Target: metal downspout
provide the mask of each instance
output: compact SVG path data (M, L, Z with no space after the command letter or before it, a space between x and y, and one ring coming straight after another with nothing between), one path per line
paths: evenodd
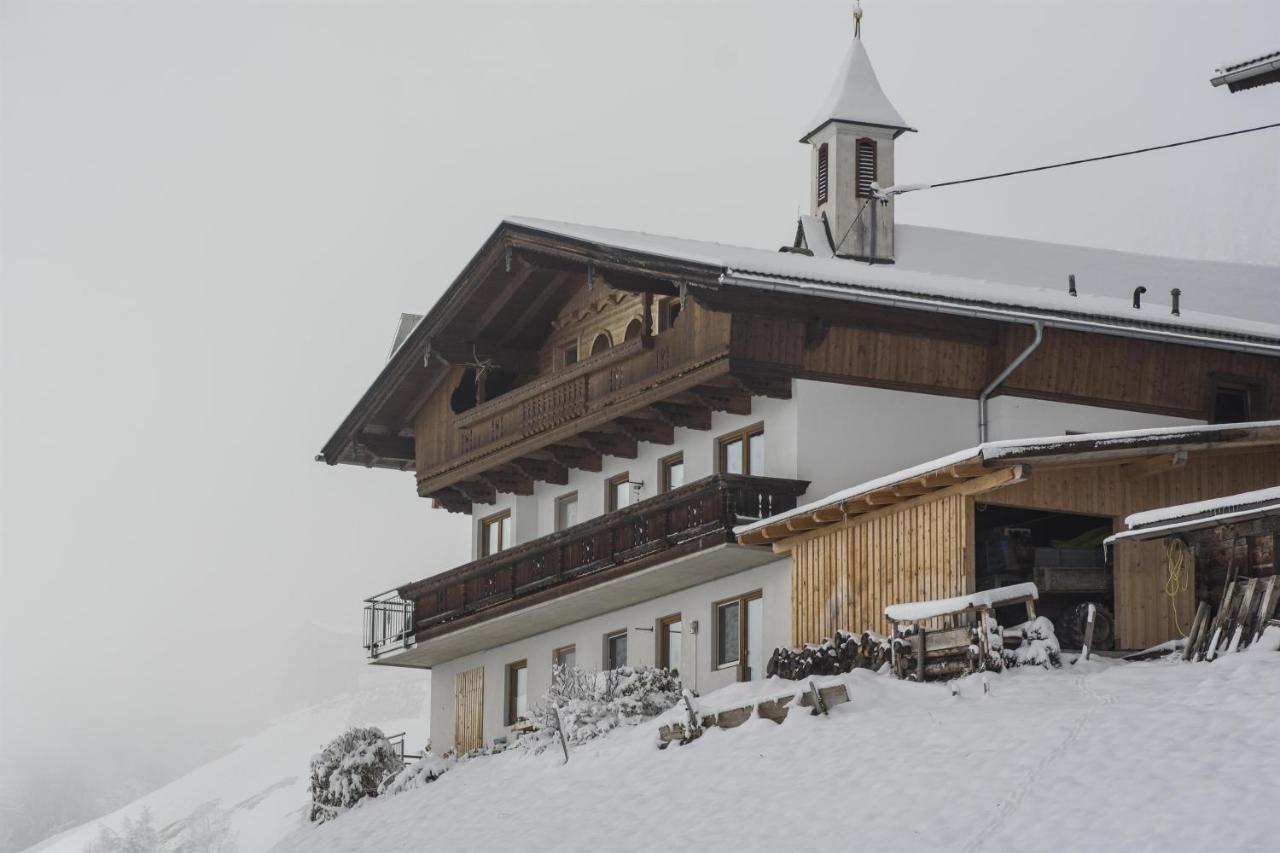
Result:
M978 399L979 407L978 420L979 444L987 442L988 424L988 397L1042 344L1044 325L1041 321L1037 321L1032 324L1034 329L1034 337L1031 343L1008 364L995 379L981 391Z

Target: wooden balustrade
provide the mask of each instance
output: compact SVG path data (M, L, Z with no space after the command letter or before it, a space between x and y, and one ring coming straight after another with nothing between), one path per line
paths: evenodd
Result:
M419 638L449 632L453 621L469 616L468 622L485 618L485 612L502 606L502 613L520 607L520 599L552 587L582 588L698 549L733 541L732 528L739 523L792 509L808 484L803 481L735 475L714 475L452 570L400 588L397 592L404 601L413 601L414 625Z

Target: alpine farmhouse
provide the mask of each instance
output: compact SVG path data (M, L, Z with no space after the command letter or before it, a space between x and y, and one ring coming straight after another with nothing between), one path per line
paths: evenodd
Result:
M1140 648L1176 635L1193 593L1167 595L1158 542L1106 556L1100 542L1132 512L1280 484L1280 391L1280 270L1172 259L895 224L895 142L912 129L884 94L860 37L854 37L829 95L799 138L811 150L810 207L781 249L747 248L526 218L504 219L425 317L404 317L393 354L322 449L323 462L414 471L418 495L444 511L470 515L474 560L452 568L424 562L420 576L366 602L364 641L373 664L430 669L432 748L464 752L509 736L559 664L595 669L644 664L669 667L699 693L758 677L776 647L820 640L836 629L885 631L882 607L897 600L958 594L1004 583L1016 572L1044 572L1042 605L1066 620L1085 597L1108 612L1115 647ZM1056 574L1034 554L1071 550L1090 572Z

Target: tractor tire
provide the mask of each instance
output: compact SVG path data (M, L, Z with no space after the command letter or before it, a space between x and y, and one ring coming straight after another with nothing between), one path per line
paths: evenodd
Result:
M1062 647L1078 649L1082 647L1087 620L1089 603L1085 602L1074 607L1061 617L1056 629ZM1095 614L1092 649L1097 650L1110 650L1114 648L1115 638L1115 623L1114 616L1109 608L1102 604L1094 602Z

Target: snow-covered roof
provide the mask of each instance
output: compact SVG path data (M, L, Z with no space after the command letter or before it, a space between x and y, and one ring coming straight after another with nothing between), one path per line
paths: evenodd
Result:
M740 538L746 534L830 507L894 485L914 480L965 462L978 461L984 463L1013 462L1066 453L1118 451L1185 444L1210 443L1228 434L1280 429L1279 421L1156 428L1029 438L1010 439L988 442L937 458L857 484L791 510L734 529Z
M871 265L843 258L813 256L515 216L508 223L576 241L719 269L723 284L786 291L797 291L953 313L1026 321L1041 320L1050 325L1132 336L1170 338L1189 343L1280 353L1280 268L1171 258L907 225L896 226L895 263ZM1132 308L1133 290L1140 285L1148 289L1141 309ZM1181 290L1181 314L1171 314L1171 289ZM1067 280L1075 274L1078 296L1069 296Z
M1108 537L1105 541L1108 545L1118 540L1159 538L1174 533L1267 515L1280 515L1280 486L1273 487L1135 513L1124 519L1128 530Z
M968 610L986 609L1038 599L1038 589L1034 583L1026 582L949 598L889 605L884 609L885 617L896 622L909 622L920 621Z
M883 92L861 39L855 36L851 41L840 70L826 98L800 141L805 143L818 130L829 122L837 121L879 126L901 130L912 130Z
M1218 73L1227 73L1239 70L1255 64L1264 62L1276 59L1280 59L1280 51L1273 51L1243 60L1224 64L1220 66L1216 69Z

